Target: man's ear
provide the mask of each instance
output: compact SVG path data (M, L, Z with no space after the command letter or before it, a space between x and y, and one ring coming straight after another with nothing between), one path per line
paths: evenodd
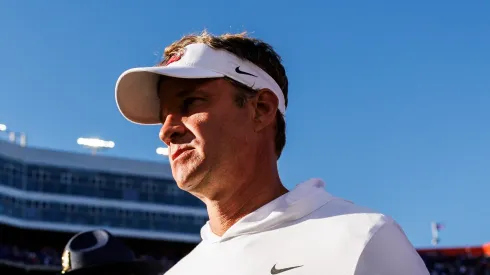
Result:
M260 131L276 121L275 119L278 107L278 98L273 92L268 89L262 89L257 92L254 100L252 101L254 105L255 112L254 113L255 131Z

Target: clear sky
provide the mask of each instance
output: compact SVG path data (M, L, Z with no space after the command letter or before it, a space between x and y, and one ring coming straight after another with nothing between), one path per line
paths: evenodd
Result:
M86 152L75 143L79 136L94 136L115 141L115 149L104 154L165 162L154 150L161 144L158 138L158 127L144 127L130 124L118 113L114 100L114 85L120 73L131 67L152 65L158 62L165 46L185 34L207 29L213 33L248 31L272 44L283 57L290 81L290 97L287 118L287 145L279 163L281 176L288 189L311 177L324 178L329 192L389 214L398 220L415 246L430 246L430 222L434 220L446 223L446 228L441 234L441 245L481 244L490 240L490 97L490 1L302 1L296 2L252 0L242 1L145 1L60 1L0 1L0 123L5 123L13 130L27 132L30 145L71 151Z

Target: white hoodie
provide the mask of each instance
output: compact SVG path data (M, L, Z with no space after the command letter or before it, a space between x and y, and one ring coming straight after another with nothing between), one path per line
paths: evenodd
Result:
M212 232L208 223L201 229L202 242L191 252L165 274L170 275L264 275L270 274L293 275L423 275L429 274L424 263L397 223L387 216L362 207L357 206L350 202L333 196L325 191L323 180L313 179L298 185L295 189L265 205L241 219L220 237Z

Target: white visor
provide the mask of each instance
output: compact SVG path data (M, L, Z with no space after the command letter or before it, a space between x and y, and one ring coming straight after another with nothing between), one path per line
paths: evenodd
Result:
M210 47L205 44L198 43L189 45L178 55L171 58L166 66L162 66L135 68L127 70L119 77L115 88L117 105L122 115L130 121L139 124L160 124L159 114L160 110L160 100L158 96L158 83L161 75L178 78L197 79L228 77L249 87L256 90L266 88L272 91L278 98L278 109L284 116L286 111L284 95L278 84L264 71L254 64L246 60L243 60L225 50L217 50Z

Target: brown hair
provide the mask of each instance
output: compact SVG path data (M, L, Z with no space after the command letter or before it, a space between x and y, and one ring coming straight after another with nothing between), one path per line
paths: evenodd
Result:
M259 39L250 37L246 33L230 34L224 34L216 36L204 31L197 35L187 35L165 48L163 60L159 65L164 66L172 56L190 44L200 43L204 43L213 48L225 50L233 54L242 59L246 59L259 67L272 77L280 87L284 95L286 107L288 103L288 79L280 56L274 50L272 46ZM278 160L282 152L286 142L286 127L283 115L277 110L276 119L275 150ZM243 106L249 97L255 95L256 91L235 81L228 79L239 88L236 101L238 106Z

